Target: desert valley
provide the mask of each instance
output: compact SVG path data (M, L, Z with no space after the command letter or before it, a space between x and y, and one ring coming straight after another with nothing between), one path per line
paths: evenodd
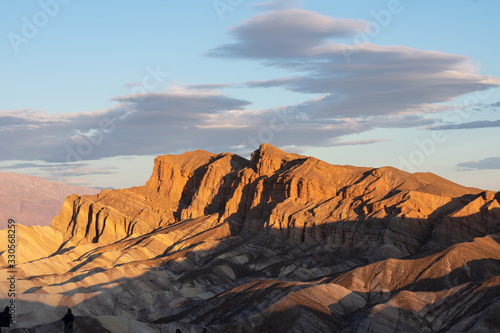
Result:
M461 186L430 173L408 173L391 167L373 168L332 165L312 157L289 153L264 143L249 159L228 153L216 154L200 150L156 157L151 178L143 187L101 191L98 195L69 195L49 227L16 225L16 324L10 332L57 332L61 330L61 318L69 306L76 316L75 332L186 332L270 332L499 332L500 325L500 193ZM8 271L7 244L2 241L1 258L2 273ZM9 281L2 279L2 303L8 304ZM1 230L0 238L7 239L7 230Z

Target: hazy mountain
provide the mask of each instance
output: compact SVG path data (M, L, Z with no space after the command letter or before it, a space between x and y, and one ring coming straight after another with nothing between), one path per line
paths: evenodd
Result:
M120 332L171 332L180 327L185 332L200 332L204 326L211 332L487 332L499 330L500 288L500 193L464 187L429 173L410 174L393 168L363 168L331 165L314 158L284 152L269 145L262 145L248 160L232 154L215 154L199 151L157 157L152 176L145 186L128 189L104 190L99 195L69 196L49 227L18 227L17 321L25 327L36 327L36 332L52 332L58 329L66 307L72 307L77 316L76 324L81 331ZM4 245L0 263L5 267L6 254ZM3 291L8 289L8 282L0 282Z
M54 216L58 214L60 208L66 197L72 194L95 194L99 192L98 190L84 186L68 185L55 181L49 181L39 177L30 176L11 173L0 173L0 221L2 221L2 228L6 227L8 218L13 218L19 223L26 225L39 225L46 226L50 224Z

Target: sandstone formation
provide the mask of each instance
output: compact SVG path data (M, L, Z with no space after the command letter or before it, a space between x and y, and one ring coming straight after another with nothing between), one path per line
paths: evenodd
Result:
M464 187L429 173L410 174L390 167L376 169L331 165L314 158L288 153L264 143L249 160L229 153L217 154L201 151L156 157L152 177L143 187L104 191L96 195L69 195L49 229L19 227L17 279L18 325L14 332L53 332L66 307L72 307L77 317L76 325L98 327L104 332L172 332L177 328L198 333L205 327L211 332L487 332L500 330L500 324L496 315L500 309L500 193ZM6 266L6 249L1 247L0 265ZM27 244L38 244L35 251Z
M60 210L60 208L66 197L72 194L95 194L100 192L96 189L83 186L72 185L68 185L55 181L49 181L39 177L0 172L0 217L1 227L6 228L8 218L15 218L16 222L26 225L35 225L48 226L54 217Z

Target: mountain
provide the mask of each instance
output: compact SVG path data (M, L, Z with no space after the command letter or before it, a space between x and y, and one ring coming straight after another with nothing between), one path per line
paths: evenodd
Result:
M0 208L0 221L3 221L1 226L6 226L8 218L13 218L19 223L26 225L37 225L48 226L51 222L53 218L59 211L62 204L67 196L77 193L81 195L88 194L95 194L99 192L98 190L84 186L68 185L55 181L49 181L39 177L9 173L4 173L0 172Z
M202 150L156 157L151 178L144 186L127 189L105 190L96 195L70 195L49 228L17 226L17 276L18 332L52 332L57 330L66 307L72 307L77 317L75 324L81 331L120 332L171 332L178 328L191 332L200 332L204 326L211 332L499 332L500 288L500 193L464 187L429 173L410 174L390 167L370 168L331 165L314 158L288 153L265 143L247 159L229 153L213 154ZM3 245L0 263L6 269L6 249ZM0 282L3 291L8 289L8 282ZM3 229L0 237L8 237Z

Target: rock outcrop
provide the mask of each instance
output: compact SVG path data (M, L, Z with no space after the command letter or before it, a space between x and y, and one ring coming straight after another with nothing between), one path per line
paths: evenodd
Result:
M373 169L330 165L315 158L286 153L265 143L254 153L250 161L232 154L213 154L203 151L189 152L179 156L171 155L156 158L152 176L145 186L122 190L106 190L95 196L72 196L67 198L59 215L54 220L52 226L65 234L65 240L76 244L113 242L125 238L150 232L158 228L187 219L218 214L217 224L230 223L232 235L260 232L264 229L279 237L300 242L318 242L332 245L367 246L374 250L383 245L387 248L391 247L402 255L413 253L431 239L443 245L449 245L495 231L498 215L494 211L499 205L494 193L463 187L431 174L411 174L389 167ZM481 212L480 216L463 218ZM458 231L455 236L450 229Z
M410 174L390 167L370 168L331 165L314 158L288 153L266 144L253 153L250 160L229 153L217 154L201 151L156 157L152 177L143 187L104 191L96 195L69 196L48 230L24 228L18 246L18 289L19 319L26 328L50 331L63 307L73 307L77 315L111 332L119 332L125 327L139 327L146 332L167 332L177 327L195 331L207 326L210 332L327 332L334 331L379 332L490 331L500 328L496 314L500 306L500 193L464 187L429 173ZM40 251L24 250L37 236L40 243ZM1 248L0 264L6 265L6 250Z

